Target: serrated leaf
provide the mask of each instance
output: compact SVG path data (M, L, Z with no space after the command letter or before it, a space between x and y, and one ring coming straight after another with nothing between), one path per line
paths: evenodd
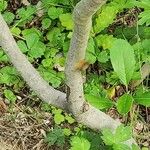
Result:
M97 16L95 24L94 27L94 29L96 34L100 32L110 25L112 23L113 23L114 20L118 11L118 7L112 6L107 6L103 8L100 14L98 14L98 18Z
M105 109L109 108L113 105L111 101L109 99L101 97L96 96L89 94L85 94L85 97L88 102L95 107L99 109Z
M117 109L119 113L123 115L127 114L130 110L133 102L133 97L132 96L128 94L125 94L119 98L117 102Z
M118 144L114 144L113 146L113 150L130 150L132 149L128 146L124 144L120 143Z
M63 26L68 30L72 30L73 28L73 22L72 15L69 13L65 13L67 14L61 14L59 17L60 21L62 25Z
M90 143L87 139L80 137L76 136L72 138L71 143L71 150L89 150L90 148Z
M103 51L99 53L97 57L98 61L102 63L106 63L109 59L109 57L106 51Z
M60 124L63 122L64 122L65 119L63 115L61 114L56 114L55 113L54 118L55 123L59 125Z
M127 41L120 39L113 41L113 45L110 49L110 54L111 62L113 66L114 70L117 74L120 79L123 83L123 84L127 86L129 83L132 77L134 71L135 65L135 60L134 51L132 47Z
M137 102L139 104L143 105L147 107L150 107L150 92L147 92L143 93L137 93L134 97L135 102Z
M115 142L114 135L111 131L110 129L106 128L102 130L102 134L103 134L102 138L105 144L108 145L113 145Z
M114 138L117 144L118 143L123 142L129 140L132 136L132 131L131 127L128 126L124 127L123 125L119 125L121 126L118 126L115 133Z
M59 17L59 15L63 13L63 9L62 8L50 7L48 10L48 14L51 19L55 19Z
M63 130L60 128L54 128L53 131L47 133L45 140L47 142L48 142L49 145L54 145L55 144L59 146L62 146L64 143L65 142Z

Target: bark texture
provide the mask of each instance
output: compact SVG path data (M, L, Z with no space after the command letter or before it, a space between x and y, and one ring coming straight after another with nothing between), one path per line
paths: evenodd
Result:
M33 67L27 59L24 54L22 54L17 45L11 34L7 25L0 14L0 44L5 52L9 57L11 62L16 68L27 83L36 93L42 100L47 102L50 104L65 110L69 108L70 112L74 115L77 121L93 129L100 130L104 128L110 128L113 132L120 124L120 122L113 119L109 116L85 102L83 88L83 83L81 71L75 69L75 65L81 60L85 59L85 52L87 45L88 40L91 26L92 15L96 12L98 8L106 2L106 0L82 0L76 6L73 14L74 16L74 29L67 60L65 74L66 72L66 82L70 90L69 89L70 94L68 95L70 99L66 99L66 94L56 90L43 80L37 71ZM128 141L130 147L132 143L136 142L132 139Z

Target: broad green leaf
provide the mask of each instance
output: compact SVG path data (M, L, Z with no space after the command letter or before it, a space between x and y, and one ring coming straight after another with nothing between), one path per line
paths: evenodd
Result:
M25 42L21 40L17 41L17 43L20 49L23 53L28 52L29 49L27 47Z
M44 67L52 68L53 66L53 59L49 58L50 59L44 59L43 58L42 63Z
M114 135L111 131L110 129L106 128L102 130L102 134L103 134L102 138L105 144L108 145L113 145L115 142Z
M71 135L71 130L69 128L65 128L63 129L64 135L69 136Z
M0 51L0 62L8 62L10 60L8 58L2 50L1 48Z
M6 9L8 4L7 5L7 1L3 0L1 0L0 3L0 12L5 10Z
M88 63L92 64L96 62L96 58L95 49L95 44L93 38L90 38L88 42L87 49L86 50L86 54L85 58Z
M71 124L75 122L75 119L68 115L66 117L65 115L65 120L67 120L69 124Z
M147 92L143 93L137 93L134 97L135 102L137 102L139 104L143 105L147 107L150 107L150 92Z
M118 39L113 42L113 46L110 49L110 54L111 62L115 72L116 72L118 76L123 83L123 84L127 86L129 83L132 77L134 71L135 65L135 60L134 51L131 45L126 41L122 39Z
M21 81L20 80L17 73L16 69L14 67L6 66L0 69L0 83L4 83L10 86L10 85L17 84Z
M9 12L5 12L3 15L4 20L8 23L6 24L11 24L13 21L15 17L15 15L13 13Z
M48 132L46 135L45 141L48 142L48 143L50 146L55 144L55 145L59 146L63 146L65 141L64 137L64 133L62 129L60 128L54 128L53 130Z
M30 49L34 48L32 47L35 46L39 41L39 36L35 33L29 33L31 34L27 34L25 37L27 44L28 48Z
M4 94L7 99L11 101L9 102L15 103L16 99L17 99L13 92L10 90L4 90Z
M63 13L63 9L62 8L50 7L48 10L48 14L51 19L55 19L59 17L59 15Z
M33 34L37 34L40 38L42 34L37 28L32 28L30 29L25 29L22 31L23 37L25 37L29 35L35 33Z
M63 26L68 30L72 30L73 28L73 24L72 15L69 13L65 13L67 14L61 14L59 17L60 21L62 25Z
M110 108L113 104L109 99L105 98L98 96L100 97L89 94L85 94L85 97L88 102L95 107L99 109L105 109Z
M116 39L117 38L115 38L111 35L106 35L108 34L103 35L99 34L101 35L96 36L96 39L95 37L97 44L98 45L96 46L101 47L105 50L106 49L110 49L111 48L113 43Z
M132 96L128 94L125 94L119 98L117 102L117 109L119 113L123 115L127 114L130 110L132 106L133 101L133 97Z
M11 33L15 35L18 35L19 36L21 32L20 28L16 27L15 27L11 29Z
M53 29L48 32L46 36L47 36L47 38L50 42L52 44L55 46L59 44L60 43L58 43L61 38L62 34L61 33L60 28L58 28L54 27Z
M132 144L132 150L140 150L139 146L134 144ZM148 149L147 148L147 150L148 150Z
M132 131L131 127L128 126L124 127L123 125L119 125L121 126L118 126L115 133L114 138L116 142L116 143L123 142L129 140L132 136Z
M106 63L109 59L109 57L106 51L103 51L99 53L97 57L98 61L102 63Z
M140 24L138 25L143 25L145 22L147 27L148 26L150 25L150 10L147 10L145 11L141 13L140 12L139 18L140 16L140 19L138 23Z
M29 49L29 55L33 58L40 58L43 54L44 56L44 52L46 48L45 44L39 41L38 43L34 43L33 47L32 47L30 51Z
M71 140L71 150L90 150L90 142L86 139L82 137L74 136Z
M65 118L64 117L61 113L56 114L54 115L54 119L55 123L59 125L60 124L63 122L64 122Z
M50 27L51 23L51 19L47 18L46 18L42 20L42 28L44 29L48 29Z
M101 12L96 19L94 27L95 33L99 33L100 32L110 25L112 23L113 23L114 20L118 11L118 8L114 6L105 6L107 7L103 7Z
M130 147L126 145L121 143L118 143L113 145L113 150L131 150L131 148Z

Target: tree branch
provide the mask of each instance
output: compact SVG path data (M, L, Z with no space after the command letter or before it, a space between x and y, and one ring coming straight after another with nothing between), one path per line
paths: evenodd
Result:
M68 107L75 117L77 121L91 128L100 130L101 129L106 128L110 128L113 132L120 124L120 122L114 120L110 117L104 113L93 107L85 101L83 87L83 83L82 72L75 67L80 61L85 59L85 54L89 37L90 32L92 24L92 16L99 8L101 6L107 1L105 0L81 0L76 6L74 9L73 15L74 23L74 29L68 54L67 59L65 72L66 76L66 83L69 88L68 102ZM132 139L130 139L128 144L131 146L131 144L136 142Z
M53 87L49 86L49 85L39 74L36 70L27 59L23 53L22 55L22 53L18 47L8 27L1 14L0 15L0 45L3 49L10 59L10 60L30 87L34 90L39 97L46 102L60 108L65 109L66 107L66 97L65 93L63 93L54 89Z
M83 90L83 86L82 75L80 71L75 69L75 64L80 60L85 59L85 52L88 40L91 27L91 22L92 16L100 6L106 2L106 0L83 0L75 7L74 14L74 19L75 25L70 47L67 59L66 68L66 74L67 84L70 88L69 103L70 108L71 106L71 111L79 122L93 129L101 130L103 128L110 128L113 132L120 124L120 122L113 119L109 116L102 112L85 102ZM33 67L27 59L21 52L11 34L7 25L0 14L0 44L12 63L16 68L27 83L36 93L42 100L62 109L66 110L68 104L66 98L66 94L56 90L52 87L45 81L41 77L39 74ZM131 143L135 143L133 139L129 140L129 146Z

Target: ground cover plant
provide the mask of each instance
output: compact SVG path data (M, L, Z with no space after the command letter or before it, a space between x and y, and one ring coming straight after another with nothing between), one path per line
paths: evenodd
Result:
M94 7L91 13L92 19L84 19L85 15L81 8L86 6L86 1L68 0L31 0L13 1L0 0L0 11L18 45L21 52L25 54L28 59L48 84L46 86L42 86L46 83L39 78L41 77L36 78L37 74L30 66L26 59L19 59L19 54L15 52L14 43L9 44L5 28L2 21L0 21L0 33L1 41L6 40L0 43L2 47L0 50L0 89L1 93L0 108L1 115L0 126L0 138L9 143L13 143L18 149L67 149L76 150L80 149L87 150L91 149L96 150L100 149L113 150L131 149L135 150L142 149L148 149L150 145L149 137L150 109L150 91L149 87L150 83L149 79L150 67L150 17L150 0L110 0L106 1L94 0L98 4L105 3L95 11ZM59 108L66 108L66 101L69 101L69 110L65 111ZM75 14L73 19L73 9L81 10ZM62 92L63 94L49 87L49 85ZM94 1L87 0L93 7ZM113 121L108 115L115 119L120 121ZM112 121L111 125L106 121L107 119ZM21 71L26 70L26 77ZM44 99L46 102L42 102L38 97ZM91 9L86 9L88 15ZM50 106L47 102L58 107ZM106 116L98 118L100 114ZM11 45L11 51L9 51L9 45ZM130 144L126 143L130 139ZM32 77L29 72L32 71ZM69 115L68 111L73 113ZM16 63L20 61L20 65ZM82 80L84 84L82 88ZM124 124L120 126L120 122ZM74 22L75 18L78 21ZM48 92L53 90L53 93ZM86 101L84 103L84 96ZM28 86L25 81L30 85ZM108 114L107 117L104 113ZM139 147L135 144L138 143Z

